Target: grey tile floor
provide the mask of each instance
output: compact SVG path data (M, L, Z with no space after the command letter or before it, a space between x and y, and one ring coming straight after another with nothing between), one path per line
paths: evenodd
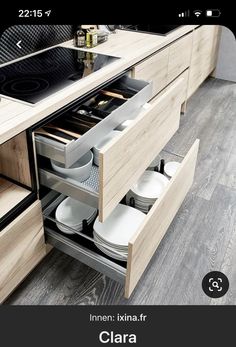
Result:
M175 152L185 154L195 139L200 138L200 147L194 183L191 190L187 196L134 292L129 300L123 299L123 287L119 284L58 251L54 250L49 254L8 299L4 304L15 305L82 305L147 304L154 305L163 304L192 305L205 304L236 304L236 84L209 78L199 89L188 102L187 113L181 117L181 127L168 144L168 149ZM228 293L220 299L211 299L204 294L201 288L201 281L206 273L215 270L223 271L229 277L230 285Z

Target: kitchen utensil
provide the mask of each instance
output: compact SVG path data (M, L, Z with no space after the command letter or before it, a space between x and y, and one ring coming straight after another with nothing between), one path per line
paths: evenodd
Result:
M122 94L116 93L109 91L105 90L101 90L101 93L105 95L121 99L128 100L128 98L125 98Z
M164 167L164 171L167 176L172 177L176 172L180 165L180 163L175 161L171 161L171 162L166 163Z
M93 155L92 151L89 151L77 161L69 168L65 168L63 163L60 163L51 159L51 163L52 167L55 171L74 179L79 182L85 181L85 180L89 178L91 171L93 160Z
M70 118L78 120L79 124L78 122L78 125L82 124L90 127L92 127L96 125L96 123L92 121L94 120L88 119L86 120L75 116L74 115Z
M71 140L66 139L57 135L52 134L49 132L41 128L36 130L35 129L35 133L40 135L44 135L51 138L61 142L65 144L67 144L71 142Z
M57 130L73 137L80 138L81 136L81 135L72 131L62 128L59 127L51 124L49 124L44 127L47 128Z

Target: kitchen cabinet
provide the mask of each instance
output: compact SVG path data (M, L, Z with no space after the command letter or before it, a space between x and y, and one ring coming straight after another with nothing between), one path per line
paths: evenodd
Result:
M178 76L185 70L190 66L191 55L192 49L192 40L193 36L192 32L175 41L162 50L157 52L140 63L134 66L132 70L132 75L134 78L143 79L147 81L151 81L153 85L152 97L154 97Z
M6 227L0 232L0 302L4 301L6 298L37 264L46 254L41 206L40 201L36 201L16 218Z
M168 69L167 80L167 84L168 84L190 66L191 55L192 51L192 47L193 33L190 33L177 40L171 44L170 43L169 50Z
M0 198L1 202L0 207L0 231L30 205L34 201L36 200L36 187L32 179L32 171L30 165L30 158L33 159L33 153L29 154L27 142L26 132L23 132L0 146Z
M188 90L188 98L193 94L200 85L212 72L215 69L216 65L218 49L220 33L220 29L219 26L213 25L205 25L201 26L193 31L193 43L191 59L190 68Z
M47 242L58 249L67 254L123 284L125 287L125 297L129 298L136 285L146 268L151 258L168 228L193 182L199 144L199 140L196 140L182 161L177 171L168 184L160 197L152 207L137 231L129 242L127 263L114 260L108 257L103 253L99 251L94 240L88 230L78 235L67 235L61 232L57 227L55 217L55 209L66 196L59 196L56 200L53 195L51 202L44 211L44 224Z
M158 152L162 149L177 130L179 126L181 102L184 88L184 79L180 78L168 88L150 105L144 105L148 99L148 93L142 100L145 108L129 127L121 133L109 144L100 150L99 159L99 169L94 164L92 178L80 183L52 171L49 164L46 168L43 159L39 165L39 178L42 185L87 203L99 209L99 219L103 222L117 205L130 188L141 175L155 157ZM87 135L87 151L92 148L94 144L94 135L89 136L90 131L84 134ZM112 114L106 118L107 122L101 121L98 125L105 131L107 131L106 125ZM129 119L130 117L129 106L123 116ZM40 146L36 146L37 154L44 154ZM80 152L76 151L77 156L76 160L79 159ZM96 131L97 125L90 130ZM144 157L142 161L139 160L140 156ZM119 113L119 106L116 111Z
M149 262L154 252L169 226L192 183L195 168L198 149L198 141L196 141L183 160L179 169L160 199L154 204L137 233L129 243L127 264L115 261L108 257L97 249L96 244L89 232L81 233L72 236L64 234L58 229L55 217L55 211L60 202L67 196L80 200L94 206L93 198L97 197L97 205L100 221L104 221L125 196L131 187L139 178L156 156L164 147L179 127L181 105L186 94L187 70L160 92L150 104L145 103L139 111L131 124L101 150L99 156L98 183L99 187L97 191L86 190L85 181L81 184L58 174L48 168L40 166L40 160L38 160L39 170L39 180L41 185L51 189L44 198L47 202L46 207L43 211L46 239L49 244L68 254L125 285L125 297L129 297ZM129 119L129 112L125 117Z
M32 127L0 147L0 162L1 182L0 197L4 203L0 209L1 216L4 222L0 236L0 301L4 300L14 288L46 254L44 236L47 244L54 247L112 278L124 284L126 299L130 296L178 210L193 182L199 144L199 139L195 141L183 157L176 155L176 160L182 162L160 197L150 209L136 233L129 242L127 262L118 261L107 256L98 249L92 235L92 230L85 230L79 234L68 235L58 229L54 211L66 196L71 197L97 208L99 220L103 223L119 203L123 203L127 193L159 153L165 158L165 146L179 128L181 107L187 99L213 70L216 64L219 30L218 26L201 26L178 37L155 52L142 57L139 62L132 63L122 74L117 74L101 85L98 80L91 83L91 92L75 100L76 91L68 97L70 103L58 110L59 106L55 107L56 112L41 120ZM58 120L63 128L63 122L100 93L102 89L108 88L115 83L134 91L133 95L125 100L117 102L117 106L105 115L103 119L77 139L70 140L66 143L40 135L38 129ZM130 119L134 120L111 141L103 147L99 154L99 167L93 165L90 179L80 183L62 174L53 171L50 160L56 160L68 167L74 163L111 131L123 122ZM23 206L22 202L29 198L33 199ZM34 151L35 158L29 149L29 143ZM34 175L35 163L38 181ZM38 192L41 202L36 200ZM141 47L137 40L138 50Z
M132 70L132 77L136 79L140 79L151 82L153 83L152 96L153 97L167 85L168 62L169 52L169 48L164 48L164 49L154 54L140 63L134 66Z

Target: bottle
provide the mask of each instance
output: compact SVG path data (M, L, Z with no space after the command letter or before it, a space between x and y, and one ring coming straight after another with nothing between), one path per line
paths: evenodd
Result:
M86 47L89 48L95 47L97 44L97 32L96 32L94 27L90 27L86 34Z
M85 45L85 34L80 25L78 28L78 29L75 34L75 46L78 47L84 47Z

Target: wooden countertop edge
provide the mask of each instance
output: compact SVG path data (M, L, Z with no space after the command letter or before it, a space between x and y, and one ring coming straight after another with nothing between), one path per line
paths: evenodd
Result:
M196 28L198 25L186 25L179 28L168 35L164 36L126 31L120 31L116 34L111 34L108 41L90 50L92 52L108 54L121 57L120 59L84 79L79 81L71 86L65 88L61 91L53 95L34 106L23 105L23 103L14 101L10 101L5 98L3 103L0 102L0 144L15 136L19 133L25 130L75 99L79 97L126 70L145 58L166 46L172 42ZM70 41L59 46L72 47L72 42ZM17 115L8 117L11 112L15 111ZM1 114L5 109L5 115ZM19 113L16 112L19 108Z

